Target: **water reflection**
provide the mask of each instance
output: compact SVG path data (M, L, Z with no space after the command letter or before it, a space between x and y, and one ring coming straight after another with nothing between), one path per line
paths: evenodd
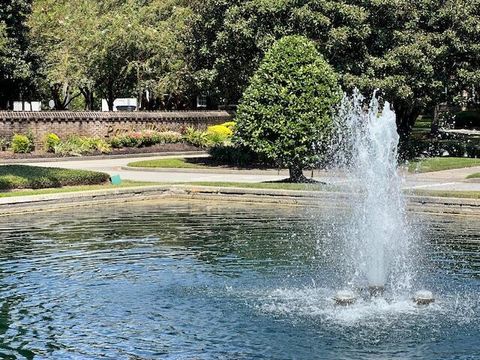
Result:
M449 359L452 354L468 355L480 350L478 344L480 265L479 222L453 217L415 217L416 222L425 224L425 273L423 281L442 294L438 304L422 312L407 298L393 302L363 303L352 309L336 309L331 300L338 276L338 263L332 260L325 244L335 244L335 234L330 233L329 213L314 213L299 207L255 207L243 205L188 203L129 204L125 207L89 208L0 219L0 358L54 359L192 359L281 359L402 358Z

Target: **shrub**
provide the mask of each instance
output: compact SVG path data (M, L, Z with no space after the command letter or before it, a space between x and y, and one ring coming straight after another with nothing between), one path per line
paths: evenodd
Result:
M4 137L0 138L0 151L6 151L10 146L10 141L6 138L2 138Z
M236 122L232 121L231 122L227 122L222 124L221 125L226 127L232 130L233 131L236 125Z
M194 146L200 147L205 148L203 147L208 147L213 144L212 143L208 136L207 132L201 131L191 127L187 128L183 138L188 143Z
M214 146L210 148L209 153L213 162L219 164L223 164L233 166L241 167L245 167L253 164L262 165L275 165L270 161L260 156L256 153L249 149L245 147L231 144L220 144Z
M217 125L208 127L207 132L207 136L210 141L214 144L219 144L224 142L229 139L233 136L233 132L232 129L223 124L221 125Z
M180 133L171 131L160 132L152 130L144 130L146 131L128 133L121 135L113 137L115 138L110 139L110 143L113 148L132 147L145 147L154 145L159 144L164 144L177 143L182 141L182 136Z
M0 190L22 189L29 188L36 189L58 187L64 186L85 185L93 185L106 183L109 179L109 175L105 173L81 170L74 170L55 168L48 168L31 166L17 165L0 166Z
M440 155L446 155L452 157L464 157L466 152L466 147L464 143L459 141L455 141L454 140L450 141L446 141L440 144Z
M111 147L109 143L102 139L98 138L81 137L77 136L72 136L67 139L54 146L54 153L65 156L79 156L98 152L103 153L111 153Z
M55 146L57 146L61 141L59 137L55 134L53 133L49 133L51 134L46 135L44 142L44 150L47 152L54 152L55 150Z
M28 153L32 152L34 148L33 143L27 136L18 134L15 134L12 138L11 144L11 148L14 153Z
M160 131L159 136L161 140L161 143L170 144L178 143L182 142L183 138L182 134L178 132L168 131L164 131L166 132L161 132Z
M480 112L476 111L467 111L463 112L460 112L455 115L455 128L459 129L468 128L479 128L480 126Z
M122 140L119 136L115 136L109 140L111 147L115 149L122 148L123 146Z
M339 101L341 93L336 73L318 52L313 42L302 36L288 36L278 40L267 53L252 78L249 86L244 93L237 114L236 137L237 142L274 161L289 167L291 181L296 182L307 181L302 172L304 168L318 164L322 156L321 151L326 145L331 133L332 123L331 117L332 109Z
M480 158L480 145L470 144L469 143L466 147L467 156L471 158Z

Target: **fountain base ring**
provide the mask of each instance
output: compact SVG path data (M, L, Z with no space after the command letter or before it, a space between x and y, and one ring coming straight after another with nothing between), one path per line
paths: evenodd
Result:
M431 304L435 302L435 299L433 294L431 291L423 290L415 293L413 300L418 305L427 305Z
M356 297L354 293L352 291L348 290L341 290L336 293L334 299L336 305L345 306L351 305L355 303L356 301Z

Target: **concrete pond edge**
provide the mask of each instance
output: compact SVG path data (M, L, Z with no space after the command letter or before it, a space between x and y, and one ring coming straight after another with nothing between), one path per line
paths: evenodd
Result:
M331 208L336 207L343 207L356 195L338 192L261 189L183 185L155 185L129 188L84 191L80 192L62 193L0 198L0 216L29 213L37 211L49 211L80 206L95 206L103 204L123 203L153 200L169 200L238 202L285 206L305 206ZM480 215L480 199L450 198L423 196L407 196L409 211L440 214Z

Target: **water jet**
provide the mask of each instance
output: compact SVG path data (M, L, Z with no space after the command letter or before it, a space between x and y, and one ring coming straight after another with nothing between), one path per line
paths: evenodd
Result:
M382 285L370 285L368 288L369 293L371 297L382 297L385 291L385 287Z
M362 287L371 298L384 296L385 286L396 288L408 288L413 281L414 256L412 251L416 234L409 226L407 219L406 201L402 189L402 179L398 171L398 152L399 136L397 131L396 116L388 102L381 103L374 92L370 104L356 89L351 97L345 96L334 120L337 131L331 148L335 153L335 165L348 180L348 191L356 198L351 204L351 210L343 234L345 240L350 272L348 282Z

